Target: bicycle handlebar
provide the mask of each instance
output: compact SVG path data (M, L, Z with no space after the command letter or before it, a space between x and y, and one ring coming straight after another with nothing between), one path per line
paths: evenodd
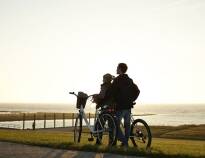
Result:
M69 92L69 94L74 95L77 97L79 96L74 92Z
M79 96L74 92L69 92L69 94L74 95L77 97ZM96 94L91 94L93 95L88 95L87 98L91 97L92 96Z

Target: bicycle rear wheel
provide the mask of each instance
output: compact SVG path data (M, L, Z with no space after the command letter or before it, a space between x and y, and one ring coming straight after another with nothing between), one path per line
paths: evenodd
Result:
M97 137L98 141L100 144L109 145L111 146L112 145L115 143L116 139L117 130L116 123L115 119L109 114L101 114L99 118L96 123L96 128L98 132L97 133Z
M136 119L136 121L135 119L131 126L131 131L130 138L134 146L141 148L148 149L149 149L151 145L152 137L150 129L148 125L144 120L140 119Z
M78 115L75 122L74 133L74 142L76 143L80 143L82 130L82 116L80 115Z

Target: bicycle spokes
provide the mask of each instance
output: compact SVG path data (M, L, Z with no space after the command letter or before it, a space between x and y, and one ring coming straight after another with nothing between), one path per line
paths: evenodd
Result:
M116 127L115 122L111 115L107 114L104 114L100 116L100 118L97 123L97 130L102 132L98 132L98 138L97 138L100 143L103 144L108 145L112 145L116 138Z
M146 148L150 147L151 143L151 133L149 127L145 121L140 119L135 120L132 124L131 129L131 135L130 139L132 140L133 145L138 147L146 149Z

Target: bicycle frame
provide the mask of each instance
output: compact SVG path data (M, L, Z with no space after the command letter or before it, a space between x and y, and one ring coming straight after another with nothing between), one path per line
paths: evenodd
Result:
M134 122L135 119L134 118L133 114L131 112L130 117L130 123L131 125L133 121ZM120 125L123 127L124 127L124 123L123 125L124 121L123 123L121 119Z
M96 109L94 121L94 125L92 127L90 124L88 120L84 111L84 109L82 105L81 104L81 108L79 110L79 114L77 115L81 115L83 120L85 121L86 125L89 129L91 133L95 134L101 132L103 132L103 130L95 130L94 127L95 129L95 125L97 121L97 120L99 117L99 113L97 109ZM100 119L99 121L102 127L102 125Z
M98 138L97 139L96 142L101 141L105 139L110 139L106 142L109 143L114 143L116 136L116 127L114 119L111 114L104 114L103 108L97 109L96 108L95 114L93 127L88 120L86 115L84 109L86 105L87 99L94 95L89 95L89 97L86 93L80 92L77 94L74 92L68 92L71 94L76 96L77 97L76 108L78 109L78 113L76 119L74 131L74 139L75 143L76 141L80 142L80 141L82 130L83 119L85 122L84 127L88 127L88 132L90 132L91 136L91 138L88 138L88 141L93 141L93 136ZM104 131L106 133L108 133L109 137L105 137L101 136L104 135ZM77 120L80 120L80 124L79 126ZM76 136L76 133L80 134ZM78 132L78 127L80 127ZM78 137L77 139L75 138Z

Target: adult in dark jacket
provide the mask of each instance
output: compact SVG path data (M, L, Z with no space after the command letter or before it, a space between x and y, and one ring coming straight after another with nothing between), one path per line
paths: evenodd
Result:
M119 63L117 67L117 72L118 76L114 79L112 85L110 89L107 97L113 97L116 104L116 114L117 118L118 134L118 140L120 140L121 141L123 146L128 147L128 141L130 133L130 121L131 109L133 105L133 101L130 97L127 92L129 85L133 82L131 78L126 74L125 74L128 68L126 64L124 63ZM125 136L123 133L120 127L120 123L123 117L123 120L124 118Z

